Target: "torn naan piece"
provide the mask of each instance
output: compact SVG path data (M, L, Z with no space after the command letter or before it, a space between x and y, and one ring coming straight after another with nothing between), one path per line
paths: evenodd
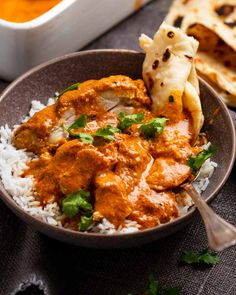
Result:
M193 38L188 36L179 29L176 28L163 23L155 35L153 40L145 35L143 33L139 39L141 48L143 48L146 54L143 66L143 78L151 96L152 100L152 108L154 113L159 116L167 116L171 121L176 121L183 115L183 109L185 109L191 114L193 122L193 143L196 140L203 123L203 117L199 93L199 86L196 71L193 62L198 46L198 42Z
M220 95L225 103L230 106L236 106L236 0L175 0L173 3L165 21L169 24L179 27L189 35L194 37L200 42L199 49L195 63L200 75L207 79Z

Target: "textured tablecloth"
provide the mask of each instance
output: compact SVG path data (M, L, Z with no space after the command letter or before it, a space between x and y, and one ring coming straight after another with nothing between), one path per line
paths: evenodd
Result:
M207 247L205 231L200 217L196 215L190 225L181 231L163 240L137 248L107 251L99 250L91 250L67 245L51 239L38 233L23 223L0 201L0 295L16 294L17 290L22 290L30 284L36 285L42 291L37 291L37 288L31 288L20 294L73 295L126 295L130 292L134 294L140 294L146 288L148 276L152 273L160 282L163 287L178 286L182 288L182 294L191 295L236 295L236 247L226 250L219 254L221 260L219 264L209 269L199 270L184 266L178 266L177 259L180 253L185 250L194 249L199 250ZM121 48L138 49L138 36L142 32L152 36L157 29L165 15L171 0L158 0L152 2L137 13L115 27L89 45L86 49L101 48ZM236 166L229 179L217 197L211 204L215 211L232 223L236 224ZM8 84L1 81L0 86L0 91ZM235 114L231 112L235 119Z

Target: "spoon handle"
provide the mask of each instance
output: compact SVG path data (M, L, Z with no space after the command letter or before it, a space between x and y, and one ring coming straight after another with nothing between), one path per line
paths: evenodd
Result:
M220 251L225 249L236 244L236 227L226 221L215 213L207 204L202 198L200 194L196 190L192 184L184 184L182 187L189 195L191 197L199 211L204 222L208 239L208 244L211 249L216 251Z

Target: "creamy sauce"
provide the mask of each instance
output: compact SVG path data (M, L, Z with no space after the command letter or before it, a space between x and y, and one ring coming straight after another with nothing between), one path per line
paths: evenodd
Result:
M119 121L117 113L110 110L111 105L105 101L112 95L115 104L132 106L134 113L143 112L145 123L156 116L150 110L151 102L146 92L143 82L139 80L134 81L124 76L114 76L96 81L87 81L81 84L79 89L64 93L55 104L35 114L32 118L17 129L13 139L15 145L19 148L24 148L39 155L39 159L28 163L30 169L26 169L23 176L32 175L35 180L35 188L41 204L45 205L49 202L56 201L60 205L63 198L70 193L77 192L81 189L90 191L93 199L94 212L93 218L98 221L105 217L117 227L124 224L126 218L136 221L140 224L141 228L148 228L168 221L177 217L179 213L176 200L176 194L172 191L188 178L191 173L190 169L186 164L186 160L189 156L199 152L199 147L192 147L190 143L192 138L192 121L188 114L183 112L180 116L168 121L162 134L152 139L147 139L139 134L139 124L132 125L127 131L114 134L115 140L109 142L100 138L96 138L94 144L85 143L78 139L73 139L61 132L57 132L58 140L51 142L52 135L60 126L64 122L68 127L71 123L70 116L77 119L82 113L87 113L87 123L85 127L73 130L77 133L85 133L93 134L99 128L103 128L110 124L118 127ZM79 220L79 215L68 221L71 227Z

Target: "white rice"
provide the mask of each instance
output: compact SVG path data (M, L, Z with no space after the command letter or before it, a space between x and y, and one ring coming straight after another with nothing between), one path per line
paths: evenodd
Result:
M23 150L16 149L11 142L12 130L6 125L0 127L0 178L5 188L17 204L21 207L28 213L49 224L62 227L62 222L65 217L61 212L60 208L56 202L50 203L43 208L34 193L33 177L28 177L22 178L21 175L22 171L27 168L27 162L37 157L32 153L30 153ZM120 227L116 230L114 225L104 218L100 223L93 223L88 230L91 232L104 234L127 233L131 233L139 230L140 226L136 221L126 220L124 227ZM200 193L206 190L209 183L209 180L218 164L209 159L203 164L198 178L194 183L195 189ZM33 100L29 115L22 120L22 123L26 121L37 112L43 109L46 106L39 101ZM186 194L184 201L184 204L179 204L180 214L183 215L188 211L189 207L193 205L192 199ZM54 99L50 98L47 105L51 105L55 102ZM209 147L210 143L202 147L206 149ZM14 129L18 127L14 125Z

